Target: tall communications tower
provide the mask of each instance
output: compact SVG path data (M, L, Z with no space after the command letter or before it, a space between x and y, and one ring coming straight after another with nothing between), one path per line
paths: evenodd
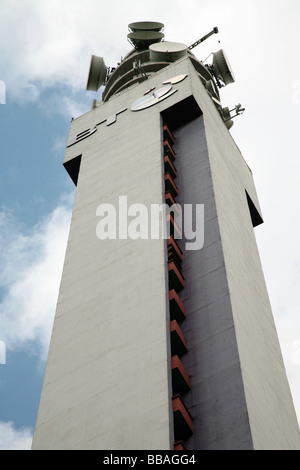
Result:
M64 161L65 168L77 187L67 249L32 449L199 450L300 449L299 428L283 362L258 252L253 228L263 222L252 174L229 132L235 116L244 112L240 104L231 109L220 104L220 89L235 81L232 71L223 49L212 54L211 63L203 64L193 53L193 48L217 32L217 28L190 46L164 40L163 23L140 22L129 24L128 40L133 48L116 68L108 68L102 57L92 56L87 88L96 92L102 87L102 101L94 100L90 111L72 121Z

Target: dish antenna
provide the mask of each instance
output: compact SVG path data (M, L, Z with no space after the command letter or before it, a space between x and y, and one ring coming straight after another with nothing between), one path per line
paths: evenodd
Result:
M150 54L150 60L154 62L164 61L169 62L174 62L187 55L187 46L184 44L176 42L162 41L149 46Z
M244 109L241 104L239 104L234 107L234 108L230 110L228 107L222 108L222 113L224 121L228 129L230 129L233 125L234 124L233 119L241 114L245 111L245 107ZM233 112L237 113L236 114L232 116L231 113Z
M208 67L213 75L216 79L217 83L220 88L228 85L236 81L235 80L231 67L223 49L213 53L213 64Z
M127 36L128 40L135 49L140 50L146 50L152 44L162 41L164 38L164 34L162 31L164 27L163 23L148 21L150 22L138 22L130 23L128 26L130 32Z
M90 91L98 91L99 88L105 83L108 70L110 70L106 66L103 58L98 56L92 55L90 65L89 74L87 82L86 89Z

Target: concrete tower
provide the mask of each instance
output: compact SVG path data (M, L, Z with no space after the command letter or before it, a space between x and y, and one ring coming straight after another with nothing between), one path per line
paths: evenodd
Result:
M165 41L161 22L131 23L128 38L134 48L115 69L107 69L102 58L93 55L87 88L95 91L105 84L102 101L95 101L89 112L72 121L64 165L77 187L68 243L33 444L33 449L143 449L150 450L173 449L300 449L299 430L265 284L253 228L263 222L251 172L229 132L232 122L231 112L220 104L219 89L235 80L223 50L215 52L211 65L204 65L191 51L196 44L191 46ZM173 210L163 212L172 236L166 239L153 222L154 209L165 205ZM217 32L217 28L196 43ZM236 115L243 110L237 105Z

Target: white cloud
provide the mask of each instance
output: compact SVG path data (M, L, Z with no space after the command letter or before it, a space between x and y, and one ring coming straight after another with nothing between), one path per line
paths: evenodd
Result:
M57 0L43 0L43 2L35 0L12 0L3 6L0 21L0 68L4 76L0 78L6 82L7 92L11 98L23 101L34 100L38 98L41 91L45 88L63 84L73 90L85 90L86 82L91 54L103 55L106 59L108 65L115 65L121 55L125 55L131 47L126 40L128 22L134 21L137 15L151 15L153 11L165 11L158 0L154 0L148 7L148 14L142 2L131 1L127 2L112 0L109 4L95 0L64 2Z
M13 422L0 422L0 450L30 450L32 442L32 431L30 428L26 428L16 429Z
M70 221L71 210L66 201L60 205L47 217L41 220L39 224L28 231L18 225L17 221L7 212L0 213L0 226L1 230L0 245L6 247L0 255L0 262L2 269L0 276L0 284L5 290L0 307L0 324L1 340L5 342L8 349L17 349L30 346L34 343L37 350L41 351L42 360L46 358L55 310L62 269Z

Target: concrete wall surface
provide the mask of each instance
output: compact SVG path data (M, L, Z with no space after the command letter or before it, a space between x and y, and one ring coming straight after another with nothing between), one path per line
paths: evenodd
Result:
M66 159L82 154L80 170L65 261L36 428L32 448L107 449L169 449L173 444L172 409L171 411L169 333L166 249L165 240L134 240L130 239L100 240L96 235L96 228L100 218L95 215L99 204L113 204L118 212L120 196L127 196L129 205L139 203L150 208L150 203L163 204L162 131L160 113L154 108L148 110L145 121L140 114L128 111L118 115L117 122L109 126L103 124L95 134L67 149ZM126 93L118 100L113 100L72 122L70 134L76 134L100 121L137 99L140 93L139 88L133 93Z

